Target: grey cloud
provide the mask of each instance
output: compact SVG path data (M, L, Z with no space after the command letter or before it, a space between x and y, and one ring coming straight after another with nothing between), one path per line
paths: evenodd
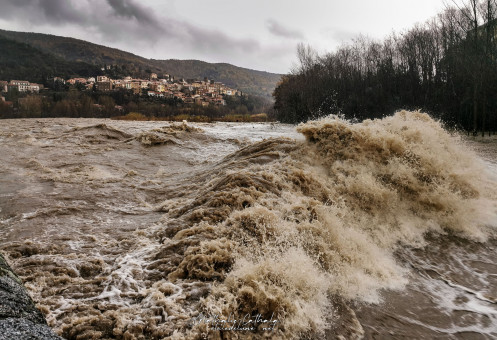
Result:
M133 0L107 0L114 10L121 16L135 18L139 24L128 28L124 34L128 35L130 30L133 34L158 44L164 44L173 49L179 49L184 48L202 53L214 57L221 57L226 54L237 53L245 53L256 50L260 48L259 43L253 39L236 39L220 31L196 26L191 23L178 20L173 18L163 17L159 18L153 15L152 10L140 6L134 3ZM113 34L123 34L122 28ZM110 28L109 35L112 35L113 28ZM130 25L129 20L125 25ZM105 27L106 31L110 27ZM145 28L148 25L150 29ZM138 35L137 32L143 32Z
M285 27L280 24L274 20L271 19L266 22L266 26L268 29L270 33L277 36L292 39L303 39L304 37L302 33L296 30L292 30Z
M108 4L112 7L117 15L128 18L134 18L138 21L143 24L155 24L158 22L151 12L151 11L144 8L130 0L107 0Z
M61 35L66 35L70 32L77 32L77 37L97 43L116 46L135 53L142 54L151 49L167 53L154 58L169 58L173 55L180 53L188 55L192 58L200 58L223 61L240 57L245 58L259 52L261 48L260 43L254 39L248 38L236 38L219 30L201 27L189 22L185 22L169 17L156 15L153 10L139 3L135 0L80 0L76 1L56 0L5 0L0 3L0 19L20 25L31 31L53 31L54 26L61 26L65 29Z
M77 11L72 3L64 0L4 0L0 5L0 17L7 18L21 18L23 17L31 22L36 23L49 22L53 24L61 24L69 22L76 23L82 23L86 21L84 14Z
M70 2L62 0L39 0L40 6L46 18L60 23L71 22L75 22L82 23L86 21L85 17L75 9L73 4Z
M199 51L204 51L221 52L225 51L230 53L235 52L247 53L260 48L259 43L253 39L237 39L230 37L224 33L217 30L212 30L200 28L187 23L182 23L182 25L186 31L186 35L180 38L182 39L186 39Z

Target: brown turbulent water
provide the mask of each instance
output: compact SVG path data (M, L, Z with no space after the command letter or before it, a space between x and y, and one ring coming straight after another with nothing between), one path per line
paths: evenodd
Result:
M395 116L356 124L332 117L294 127L276 124L177 124L79 119L3 120L0 125L0 248L21 277L51 326L67 339L208 339L393 338L488 339L497 337L497 264L495 229L497 222L497 143L463 141L420 112L399 112Z

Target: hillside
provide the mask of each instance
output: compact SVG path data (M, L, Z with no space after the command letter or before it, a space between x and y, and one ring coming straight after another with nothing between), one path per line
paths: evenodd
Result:
M185 78L200 79L205 77L222 82L229 86L250 94L271 97L275 87L282 75L247 69L224 63L209 63L197 60L180 60L170 59L168 60L157 60L153 62L159 68L167 70L171 75L178 75Z
M31 81L32 82L43 83L47 77L53 76L72 77L77 75L88 76L99 73L99 68L94 65L82 62L68 61L50 54L41 52L29 45L8 39L4 37L0 36L0 74L0 79L5 80L18 79Z
M270 97L281 75L238 67L230 64L222 63L211 63L195 60L177 60L173 59L163 60L147 59L127 52L77 39L44 34L36 33L29 33L0 30L0 35L13 40L29 45L46 53L52 54L59 58L72 62L81 62L96 65L100 67L104 65L118 65L122 72L127 72L133 75L142 75L148 71L159 73L167 73L177 77L201 79L205 77L219 81L250 94Z

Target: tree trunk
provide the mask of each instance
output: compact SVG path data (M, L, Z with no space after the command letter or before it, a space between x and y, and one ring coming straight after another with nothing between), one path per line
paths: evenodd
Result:
M477 133L478 123L477 119L478 99L478 95L477 97L478 91L477 84L474 84L473 103L473 134L476 135Z

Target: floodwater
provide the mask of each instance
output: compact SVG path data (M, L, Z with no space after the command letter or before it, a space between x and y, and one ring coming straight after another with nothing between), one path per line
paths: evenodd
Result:
M67 339L209 339L392 338L491 339L497 337L497 263L496 247L497 205L497 141L471 142L448 133L436 122L419 112L400 112L392 117L355 124L332 117L298 126L275 124L129 122L93 119L2 120L0 126L0 247L55 331Z

